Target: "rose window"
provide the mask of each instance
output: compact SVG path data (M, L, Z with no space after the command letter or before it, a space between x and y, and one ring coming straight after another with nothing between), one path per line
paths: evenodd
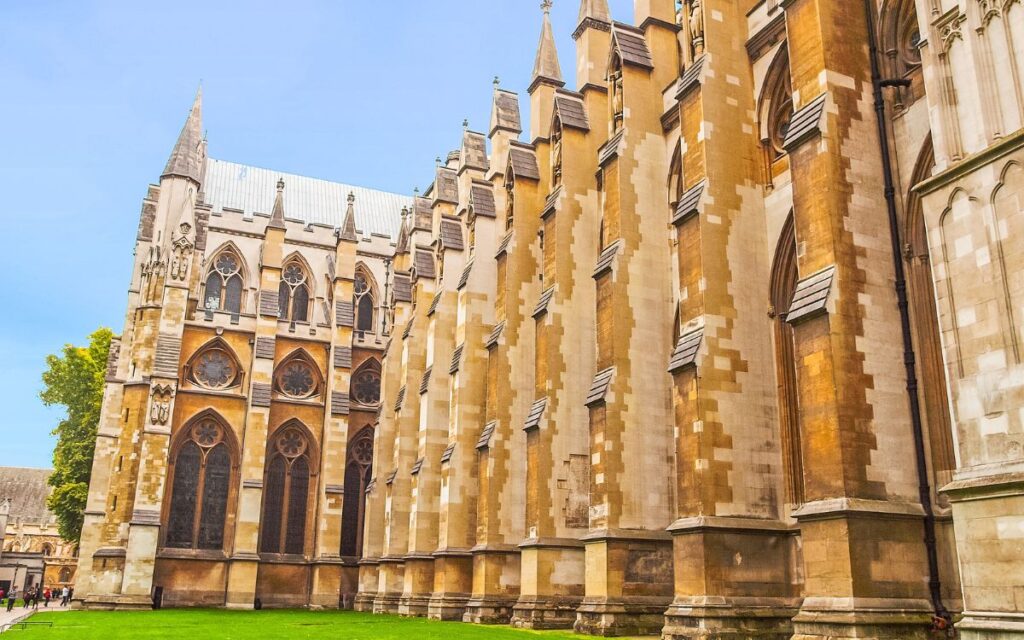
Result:
M312 395L316 389L316 378L311 366L305 362L297 361L285 365L279 377L278 387L280 392L294 398L306 398Z
M295 429L287 429L277 440L276 447L279 452L286 457L293 458L300 456L306 451L307 445L306 441L302 434Z
M220 254L216 261L215 267L218 272L226 277L237 273L239 269L239 265L236 257L230 253L225 252Z
M367 466L372 463L373 449L373 444L371 439L367 438L360 438L353 446L352 457L360 466Z
M205 387L212 389L222 389L231 386L237 376L237 368L234 362L223 350L213 349L202 354L194 366L194 377L196 382Z
M362 371L357 374L353 384L353 396L356 402L363 405L370 405L377 404L380 399L380 375L375 371Z
M208 448L212 447L219 443L223 437L223 432L219 424L209 420L205 420L193 427L193 440L203 447Z
M305 274L299 265L292 263L285 267L283 274L283 280L293 287L303 283L305 279Z

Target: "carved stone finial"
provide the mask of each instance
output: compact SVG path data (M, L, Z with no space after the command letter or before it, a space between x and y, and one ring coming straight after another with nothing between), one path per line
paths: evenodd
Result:
M285 185L283 178L284 177L280 177L277 183L277 191L279 192L283 192Z
M347 197L347 202L350 204L354 203L356 198L354 192L350 191Z
M549 14L553 5L552 0L544 0L541 4L542 9L545 14Z
M408 207L403 207L401 211L401 217L403 221L404 222L407 218L409 214L409 210Z
M440 157L441 156L436 156L435 159L435 164L436 166L440 166L442 161Z
M464 130L468 130L469 126L469 122L468 118L464 118L463 123L462 122Z
M494 78L493 83L496 89L500 86L500 80L499 76L495 75Z

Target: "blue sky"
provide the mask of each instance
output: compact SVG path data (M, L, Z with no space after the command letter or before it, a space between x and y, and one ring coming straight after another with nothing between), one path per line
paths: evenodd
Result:
M102 0L6 0L0 3L0 123L1 236L0 271L5 274L5 312L0 317L0 466L50 466L52 431L61 414L38 401L44 357L68 342L79 344L99 325L121 331L140 203L148 184L157 181L201 78L204 92L204 117L211 157L405 193L430 184L434 158L458 146L463 118L476 130L487 130L493 76L525 98L541 23L539 0L377 0L373 2L309 0L230 2L223 0L176 0L172 3ZM573 40L579 0L555 0L552 18L567 85L575 86ZM632 1L609 0L614 19L632 22Z

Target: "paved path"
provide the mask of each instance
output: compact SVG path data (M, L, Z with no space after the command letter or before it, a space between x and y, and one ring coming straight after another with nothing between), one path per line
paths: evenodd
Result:
M7 624L18 622L28 617L37 612L57 612L69 610L71 607L63 608L59 606L59 600L55 602L51 601L50 607L45 607L40 603L38 610L26 609L22 608L21 603L16 604L15 608L9 613L6 610L6 599L3 606L0 606L0 629L5 628Z

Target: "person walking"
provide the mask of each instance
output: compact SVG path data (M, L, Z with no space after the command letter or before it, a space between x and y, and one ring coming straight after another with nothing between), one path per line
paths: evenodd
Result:
M15 602L15 592L12 588L12 591L8 595L6 610L9 614L12 610Z
M48 608L49 603L51 599L52 593L51 589L48 586L43 592L44 608Z
M70 592L68 586L64 586L61 591L61 607L66 607L68 603L69 597Z

